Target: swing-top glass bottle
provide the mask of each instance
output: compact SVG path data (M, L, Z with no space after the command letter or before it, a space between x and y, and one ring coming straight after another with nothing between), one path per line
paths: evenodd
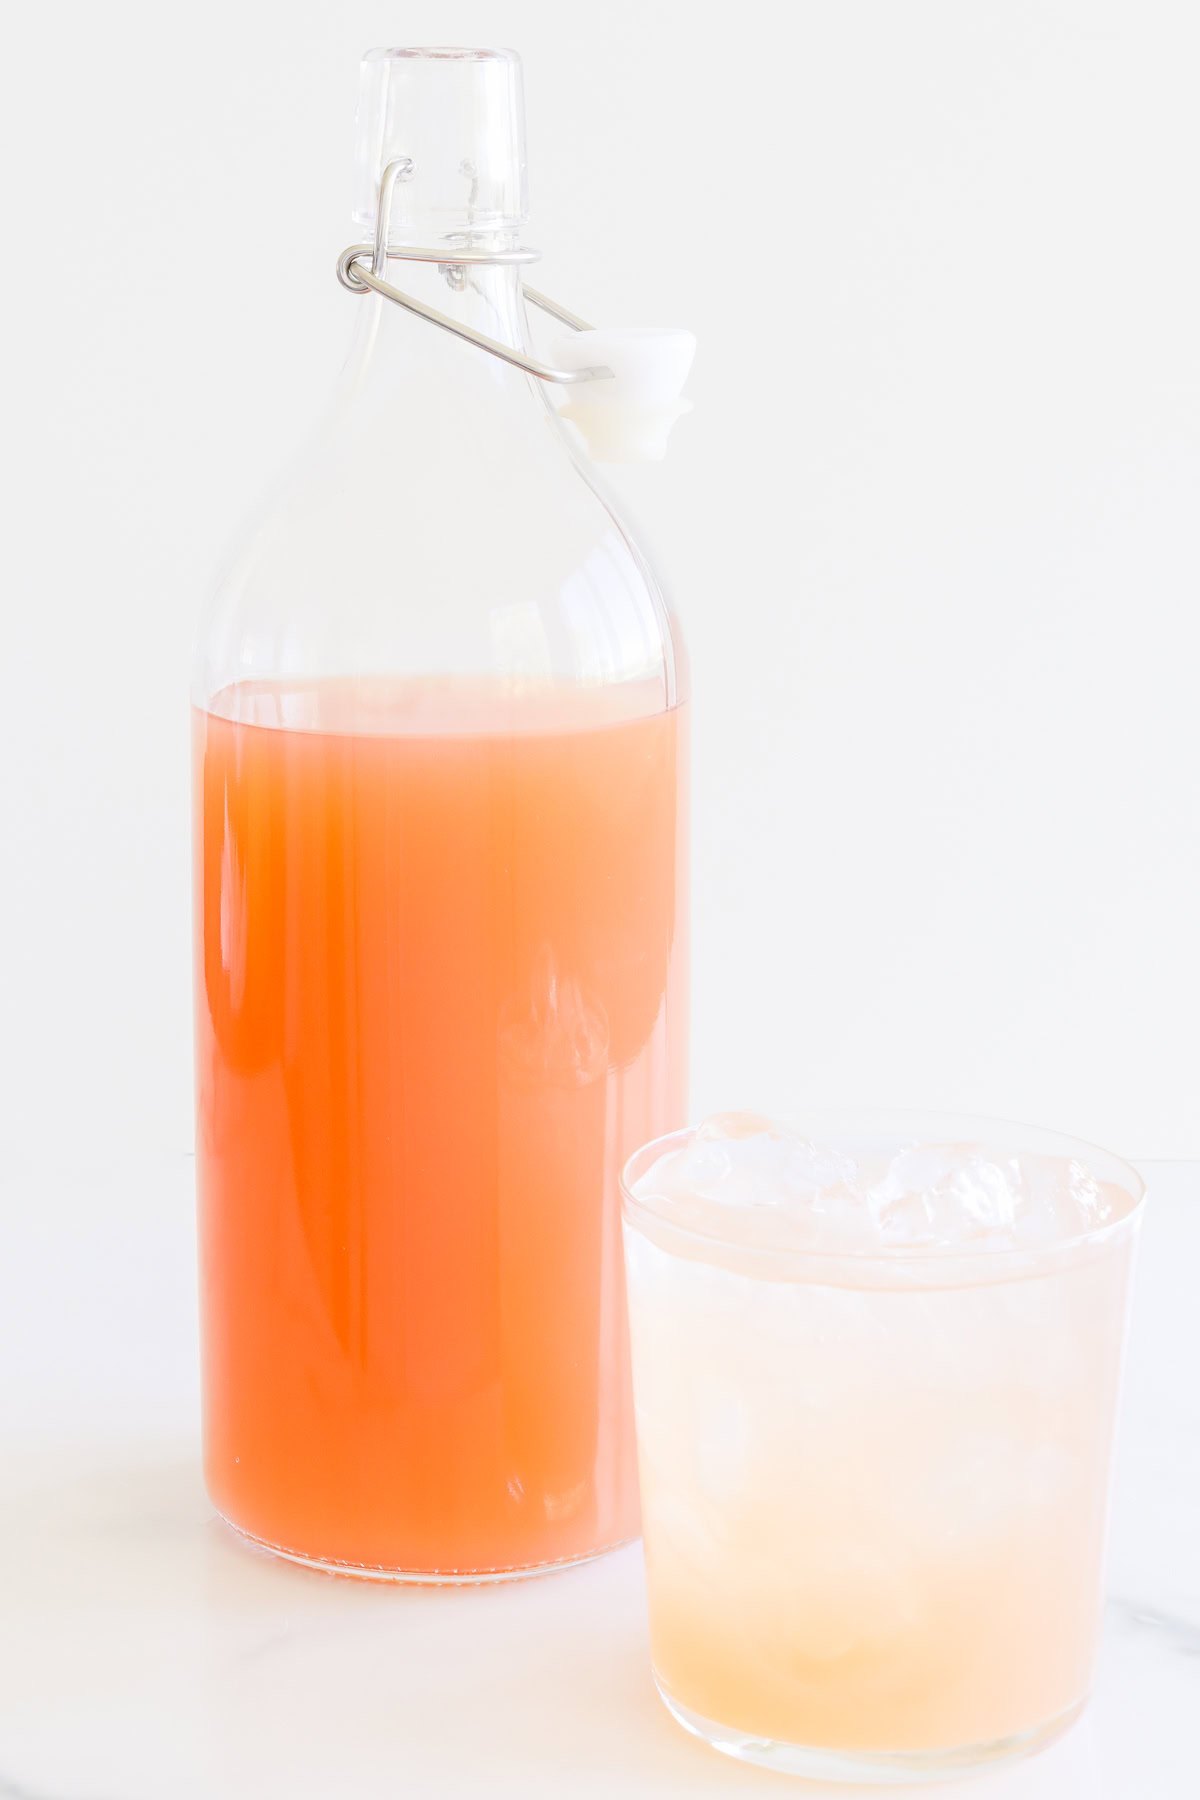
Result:
M654 577L536 379L375 293L361 294L349 362L321 436L234 556L202 626L194 673L197 1115L206 1480L216 1507L244 1534L293 1558L371 1576L480 1580L587 1557L637 1533L636 1491L616 1179L632 1149L684 1122L687 984L685 673L680 638ZM532 354L516 252L526 207L520 65L510 51L373 51L364 62L355 222L371 236L382 171L393 167L386 273L419 302L525 356Z

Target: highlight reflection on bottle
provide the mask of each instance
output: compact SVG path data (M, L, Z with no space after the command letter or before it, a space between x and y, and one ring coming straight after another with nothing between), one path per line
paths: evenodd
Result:
M602 1300L613 1306L613 1289L603 1296L593 1273L600 1268L605 1224L605 1141L608 1026L600 1003L587 999L577 979L561 974L548 944L537 951L529 991L503 1012L499 1046L497 1177L500 1267L500 1329L505 1378L504 1405L506 1442L511 1462L509 1489L517 1503L541 1509L549 1520L570 1519L596 1502L591 1488L599 1426L599 1382ZM584 1371L595 1371L592 1384L580 1384Z

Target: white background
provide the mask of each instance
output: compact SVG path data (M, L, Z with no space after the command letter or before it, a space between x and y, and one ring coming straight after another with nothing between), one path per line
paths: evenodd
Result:
M0 77L4 256L3 861L0 901L0 1148L10 1163L45 1146L82 1165L191 1143L187 678L194 623L225 538L320 409L348 338L352 304L332 277L348 224L357 56L374 42L511 43L526 57L533 241L548 252L537 282L595 321L690 324L702 346L669 463L619 479L686 620L695 686L695 1105L880 1102L978 1108L1061 1126L1138 1157L1200 1157L1200 283L1196 222L1200 16L1187 0L743 4L733 9L633 0L387 5L371 0L209 0L202 10L121 1L25 8L7 27Z

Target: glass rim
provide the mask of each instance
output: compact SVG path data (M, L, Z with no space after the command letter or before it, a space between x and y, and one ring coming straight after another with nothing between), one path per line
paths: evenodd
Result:
M906 1108L821 1108L769 1118L769 1123L791 1129L822 1123L832 1129L900 1129L924 1120L928 1126L966 1127L959 1137L914 1132L913 1147L920 1143L978 1142L985 1151L996 1147L988 1140L988 1131L1026 1136L1052 1146L1051 1153L1076 1156L1101 1180L1111 1180L1127 1193L1132 1204L1118 1216L1042 1244L993 1247L978 1243L949 1247L884 1248L880 1247L810 1248L775 1239L748 1243L734 1236L676 1219L661 1206L634 1193L633 1183L667 1150L694 1141L702 1125L692 1124L649 1140L625 1159L619 1178L623 1214L633 1222L652 1221L668 1232L753 1259L784 1258L795 1265L888 1270L895 1276L906 1270L939 1270L947 1275L954 1267L969 1266L977 1282L981 1271L991 1267L999 1281L1014 1269L1045 1266L1138 1228L1145 1209L1148 1186L1134 1165L1098 1144L1053 1129L997 1116Z

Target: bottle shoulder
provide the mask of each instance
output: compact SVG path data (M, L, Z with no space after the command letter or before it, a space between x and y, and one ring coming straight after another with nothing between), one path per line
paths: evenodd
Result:
M683 660L678 629L648 556L572 447L556 417L522 377L505 372L470 409L439 408L437 390L410 393L407 419L382 392L350 392L257 516L243 529L212 593L198 634L192 693L199 705L234 681L353 675L507 676L583 683L659 680L666 706L679 699Z

